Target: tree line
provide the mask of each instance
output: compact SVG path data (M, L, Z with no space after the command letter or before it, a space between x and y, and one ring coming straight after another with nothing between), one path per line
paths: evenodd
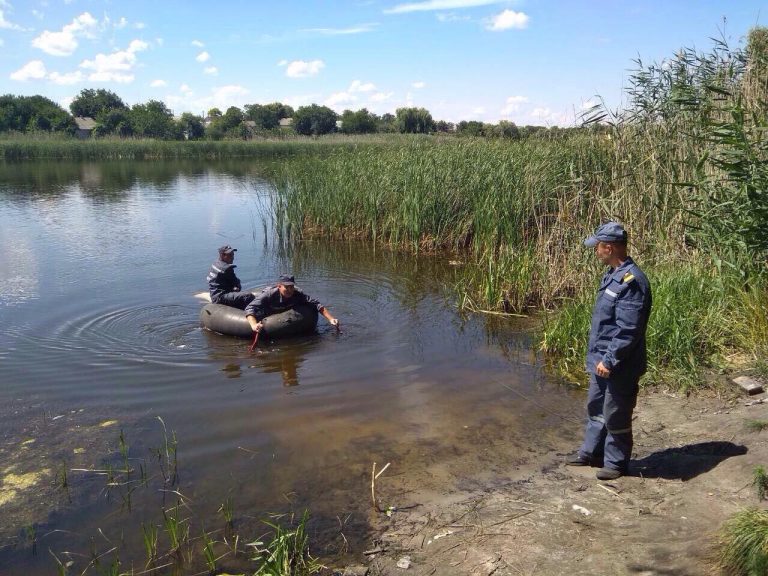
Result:
M116 94L106 89L83 89L72 101L68 111L44 96L0 95L0 133L31 133L42 132L74 135L78 129L75 118L92 118L95 123L92 134L97 137L107 136L149 138L169 140L196 140L247 139L261 136L268 137L288 131L301 135L314 136L336 133L351 134L395 133L416 134L453 133L466 136L517 139L540 133L559 132L563 129L536 126L519 126L507 121L492 124L475 121L463 121L456 124L444 121L435 121L428 109L413 107L398 108L395 112L378 115L364 108L356 111L346 110L340 115L328 107L315 104L295 108L279 102L267 104L247 104L242 109L232 105L223 112L218 108L211 108L205 117L185 111L178 119L162 101L154 100L129 106Z

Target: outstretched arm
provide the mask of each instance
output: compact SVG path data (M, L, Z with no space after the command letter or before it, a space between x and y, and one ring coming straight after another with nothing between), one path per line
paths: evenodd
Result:
M329 312L327 308L323 307L321 311L321 313L331 325L336 327L338 328L340 324L338 319L337 319Z

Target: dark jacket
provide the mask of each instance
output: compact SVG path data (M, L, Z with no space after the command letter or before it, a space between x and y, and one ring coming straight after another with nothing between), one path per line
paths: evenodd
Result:
M324 306L317 300L312 298L296 287L293 294L290 298L285 298L281 295L277 286L273 286L265 289L250 302L245 309L246 316L252 315L259 321L271 315L288 310L299 304L308 304L316 307L319 313L324 310Z
M647 365L646 340L646 330L652 304L651 288L648 279L631 258L627 258L617 269L609 269L603 277L593 310L586 365L587 371L594 375L597 364L602 361L605 367L612 372L611 378L618 377L638 378L646 371Z
M218 260L212 264L207 279L209 286L209 290L212 302L216 303L222 294L241 290L241 282L237 277L234 270L236 265L228 263Z

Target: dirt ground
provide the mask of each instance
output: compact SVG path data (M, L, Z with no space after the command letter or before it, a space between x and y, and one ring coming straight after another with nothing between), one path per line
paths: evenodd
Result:
M395 575L550 575L569 574L690 576L717 573L713 561L713 545L718 528L731 514L744 507L758 505L756 491L751 485L754 466L768 464L768 432L750 432L745 425L748 420L768 420L768 396L764 394L750 397L728 389L722 393L686 398L658 391L641 393L634 419L635 447L629 475L612 482L597 481L594 468L563 467L563 457L576 447L562 439L547 438L540 447L509 460L495 447L498 462L484 476L454 477L445 490L434 489L434 484L403 475L390 480L384 473L376 482L376 499L383 502L407 498L409 505L390 514L372 513L380 534L365 553L365 565L348 568L346 574ZM581 426L573 422L574 438L581 438Z

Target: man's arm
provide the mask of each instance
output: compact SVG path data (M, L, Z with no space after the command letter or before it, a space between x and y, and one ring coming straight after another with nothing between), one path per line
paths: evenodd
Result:
M624 291L616 302L615 314L616 324L619 330L610 343L601 363L603 368L609 372L615 369L632 351L640 340L647 320L645 317L644 294L637 282L633 281ZM600 365L596 373L600 375Z

